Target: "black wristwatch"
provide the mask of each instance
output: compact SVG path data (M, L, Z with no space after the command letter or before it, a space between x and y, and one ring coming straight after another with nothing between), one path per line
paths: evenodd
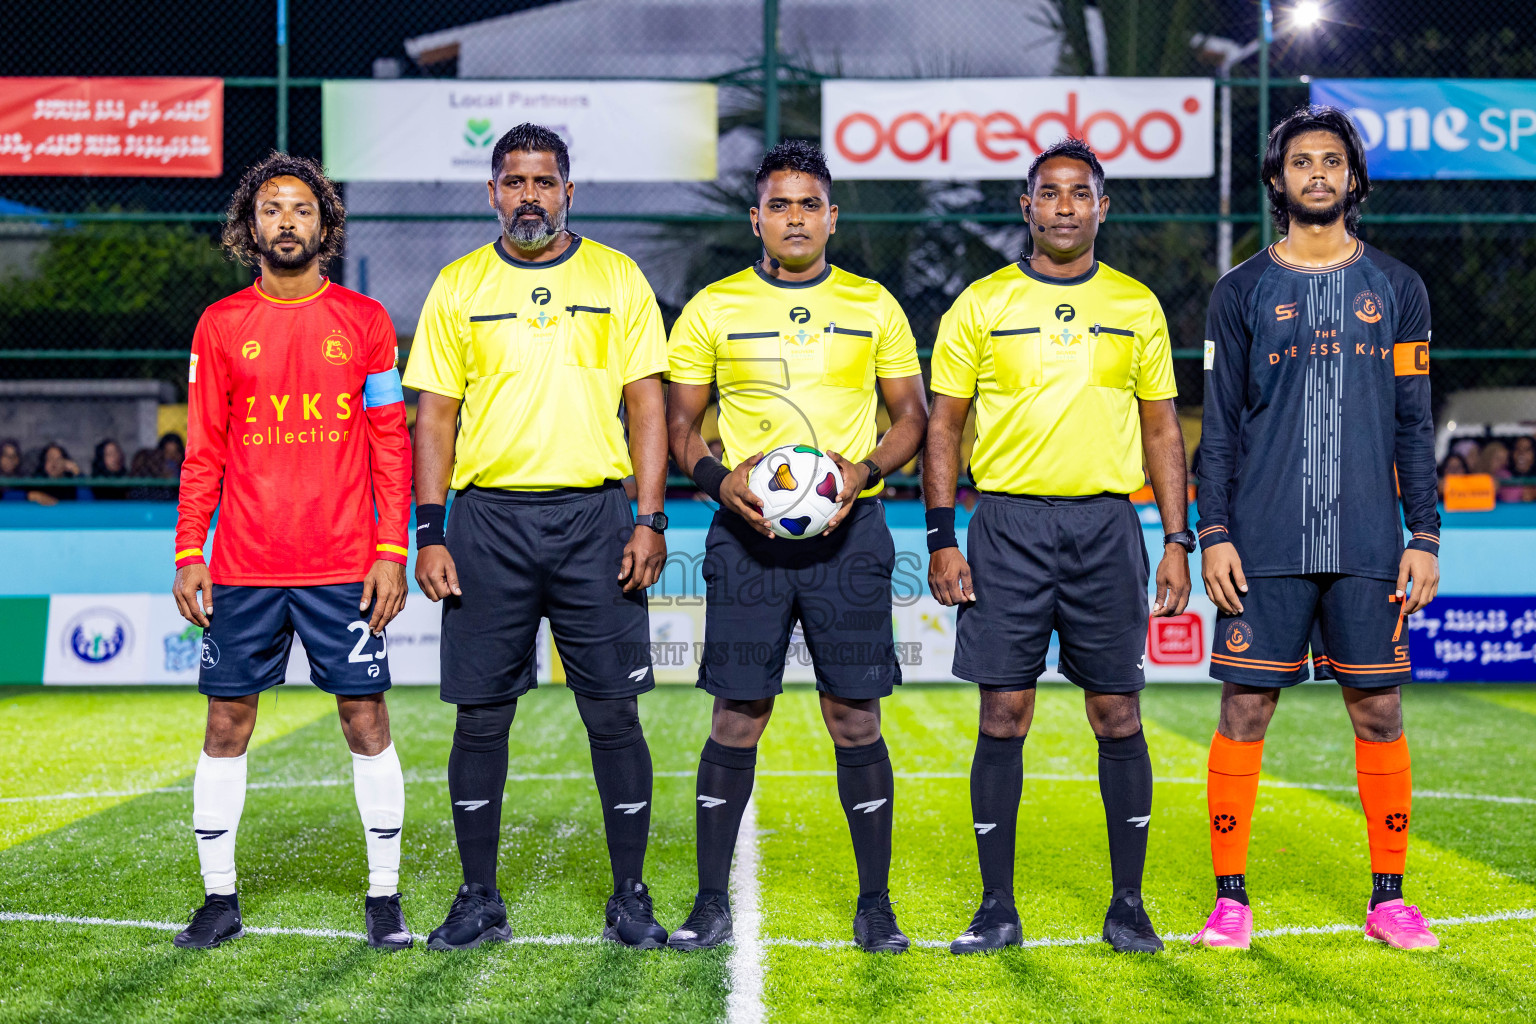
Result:
M1198 545L1196 534L1192 530L1186 529L1175 533L1165 534L1164 540L1165 544L1177 544L1184 548L1186 552L1193 553Z
M871 458L867 458L859 464L865 466L869 471L869 476L866 482L864 490L877 485L883 478L883 472L876 462Z
M649 514L639 515L635 518L636 525L647 526L659 534L664 533L668 525L668 517L663 511Z

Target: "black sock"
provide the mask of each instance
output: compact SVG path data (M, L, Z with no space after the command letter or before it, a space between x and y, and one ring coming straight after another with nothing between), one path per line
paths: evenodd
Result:
M696 785L696 853L700 894L727 895L731 861L743 814L754 785L757 747L728 747L708 737L702 749Z
M507 776L508 755L507 744L508 732L515 713L516 701L495 705L467 705L459 707L448 767L449 792L456 839L465 882L481 885L492 891L497 891L496 873L502 802Z
M1128 889L1140 893L1145 862L1152 803L1153 778L1150 759L1142 730L1138 729L1134 735L1121 738L1099 737L1099 783L1107 819L1113 890L1118 894Z
M1404 876L1401 874L1373 873L1373 891L1369 904L1369 909L1373 909L1380 903L1403 899L1402 885Z
M848 820L856 861L861 896L875 897L887 890L891 855L891 842L893 815L894 777L885 741L882 737L867 745L852 747L835 746L838 790Z
M1022 749L1026 737L1000 738L981 733L978 738L970 776L970 793L983 891L1002 891L1012 900L1018 808L1022 792Z
M1217 897L1230 899L1245 906L1249 906L1249 899L1246 889L1246 874L1216 876Z
M651 758L638 716L638 705L635 697L607 700L590 699L577 695L576 702L588 731L594 776L602 806L615 892L627 881L642 881L653 794L653 772Z

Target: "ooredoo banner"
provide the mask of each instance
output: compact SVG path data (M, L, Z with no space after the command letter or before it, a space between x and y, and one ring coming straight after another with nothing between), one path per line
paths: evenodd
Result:
M857 179L1020 179L1038 152L1065 137L1083 138L1096 150L1108 176L1121 178L1206 177L1213 174L1213 82L1209 79L1161 78L1054 78L873 81L832 78L822 84L822 136L834 177Z
M223 130L223 80L218 78L170 78L0 77L0 175L42 176L218 177L222 172Z
M322 86L323 154L328 172L340 181L486 181L490 175L490 160L497 138L520 123L533 121L557 131L569 146L573 180L590 182L701 181L716 178L717 87L709 83L640 81L325 81Z

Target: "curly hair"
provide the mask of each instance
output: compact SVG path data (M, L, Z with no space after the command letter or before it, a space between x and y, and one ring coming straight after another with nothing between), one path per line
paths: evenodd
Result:
M1026 175L1026 192L1032 196L1039 179L1039 169L1048 160L1059 157L1076 160L1088 166L1095 195L1101 197L1105 194L1105 173L1099 160L1090 146L1082 139L1067 137L1041 151L1032 162Z
M322 269L343 253L345 242L345 207L334 183L326 177L320 164L309 158L273 151L259 163L248 169L238 184L227 208L222 233L222 245L229 257L246 266L255 268L260 266L260 256L253 234L257 196L263 186L275 177L291 176L303 182L315 196L319 206L322 227L327 231L316 256Z
M815 144L803 139L788 139L779 143L766 153L755 175L755 186L760 196L764 186L771 174L782 171L796 172L816 179L830 195L832 184L832 176L826 164L824 154Z

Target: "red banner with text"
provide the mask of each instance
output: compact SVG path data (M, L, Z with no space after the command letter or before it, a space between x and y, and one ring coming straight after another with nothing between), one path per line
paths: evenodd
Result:
M223 81L219 78L0 77L0 175L57 176L214 177L222 173L223 137Z

